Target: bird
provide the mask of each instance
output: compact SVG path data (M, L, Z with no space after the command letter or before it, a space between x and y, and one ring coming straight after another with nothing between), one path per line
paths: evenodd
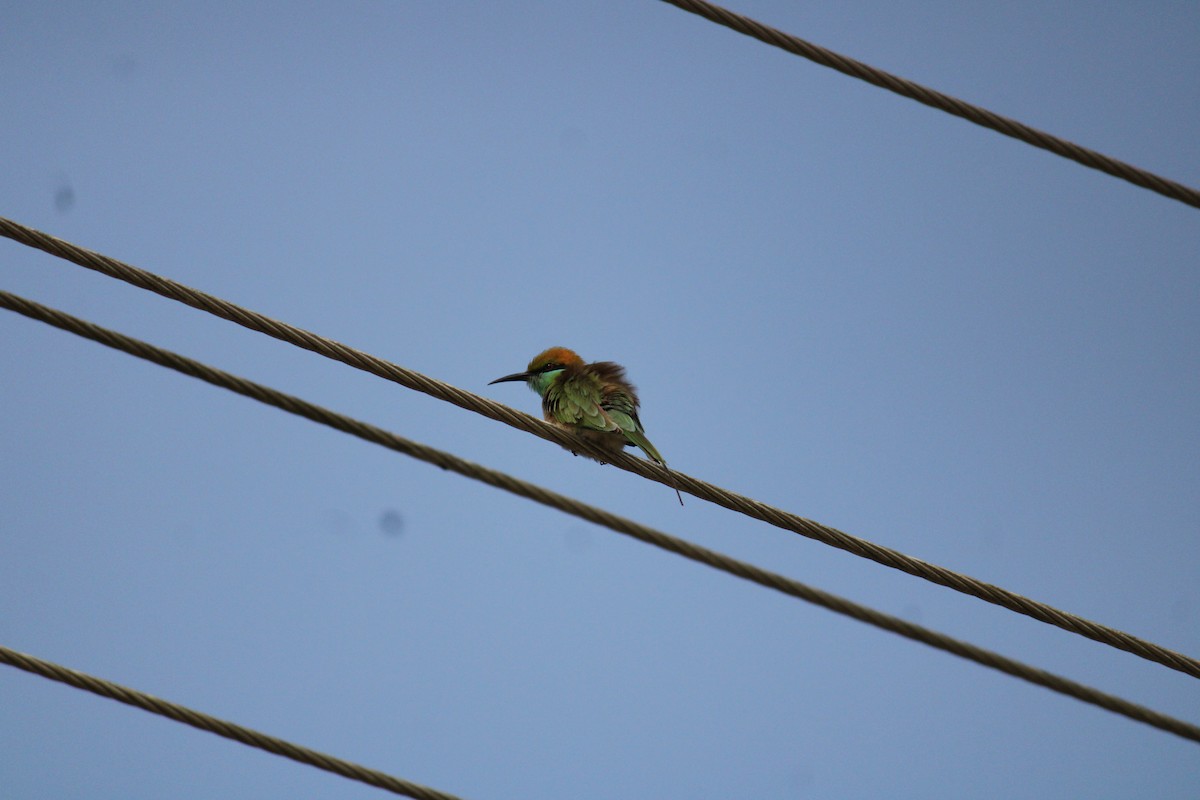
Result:
M523 381L541 397L544 420L578 435L597 446L602 452L619 453L627 446L634 445L641 449L649 459L662 466L671 475L665 460L647 437L638 415L639 403L635 387L626 379L624 367L614 362L586 363L575 351L557 345L539 353L530 361L526 371L512 374L491 381L489 385L505 382ZM682 505L682 497L672 476L672 484Z

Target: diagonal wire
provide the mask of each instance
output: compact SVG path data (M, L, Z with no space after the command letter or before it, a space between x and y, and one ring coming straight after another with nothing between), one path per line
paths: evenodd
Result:
M649 527L509 475L460 458L248 380L0 290L0 306L275 407L564 512L705 565L1016 677L1199 743L1200 727L1038 668L876 610Z
M1200 660L1111 627L1087 619L961 573L907 555L681 473L623 453L606 454L605 459L614 466L669 486L675 485L694 496L820 542L1119 649L1200 679ZM294 326L4 218L0 216L0 235L228 320L445 401L574 450L589 450L589 444L580 438L522 412Z
M704 0L662 0L674 6L791 53L987 128L1194 207L1200 208L1200 190L1166 178L974 105L819 46Z
M460 800L457 796L414 783L278 738L100 678L0 646L0 662L40 676L84 690L262 750L394 793L422 800Z

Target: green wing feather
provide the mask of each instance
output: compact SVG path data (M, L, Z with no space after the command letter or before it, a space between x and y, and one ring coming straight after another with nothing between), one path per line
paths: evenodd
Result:
M570 418L569 422L593 430L613 430L613 425L605 416L601 407L601 387L599 382L593 375L581 374L563 382L562 389L563 401L559 406Z
M644 430L637 413L638 409L636 395L611 385L606 387L601 402L601 406L606 414L619 428L627 440L641 449L652 460L665 465L665 461L645 435Z
M563 424L597 431L615 431L619 426L605 416L601 403L601 384L595 376L584 373L566 376L550 385L543 397L543 409L547 419Z
M641 449L651 459L664 466L666 462L640 429L631 431L623 429L622 431L626 438Z
M639 403L635 387L626 380L623 368L612 362L597 362L580 368L571 366L563 369L542 391L543 410L546 420L590 430L620 432L628 443L637 446L652 460L666 469L681 504L683 500L663 457L646 437L638 415Z
M547 418L560 423L592 430L620 432L630 444L637 446L652 460L664 465L666 461L646 437L638 416L638 400L635 388L625 379L623 367L611 362L597 362L577 371L569 370L548 386L543 398L543 407Z

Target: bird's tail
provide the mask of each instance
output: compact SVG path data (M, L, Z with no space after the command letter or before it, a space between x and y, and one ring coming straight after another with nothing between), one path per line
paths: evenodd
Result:
M640 431L634 431L622 430L628 440L640 448L650 459L664 468L668 475L671 487L675 490L681 506L685 505L673 474L658 451Z

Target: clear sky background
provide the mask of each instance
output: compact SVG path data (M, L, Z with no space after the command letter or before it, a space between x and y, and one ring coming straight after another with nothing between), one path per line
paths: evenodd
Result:
M0 27L0 214L536 414L538 399L519 384L486 385L552 344L625 364L641 391L647 432L676 469L1188 653L1200 656L1200 211L837 74L655 1L510 3L3 3ZM1195 797L1200 780L1197 745L813 607L5 311L0 314L0 643L472 800L515 798ZM539 439L7 241L0 241L2 287L826 589L1197 723L1200 688L1192 678L690 498L682 509L668 488L572 456ZM1200 5L1193 3L740 2L731 7L812 41L1196 187L1200 182ZM5 798L379 797L381 792L5 667L0 669L0 782Z

